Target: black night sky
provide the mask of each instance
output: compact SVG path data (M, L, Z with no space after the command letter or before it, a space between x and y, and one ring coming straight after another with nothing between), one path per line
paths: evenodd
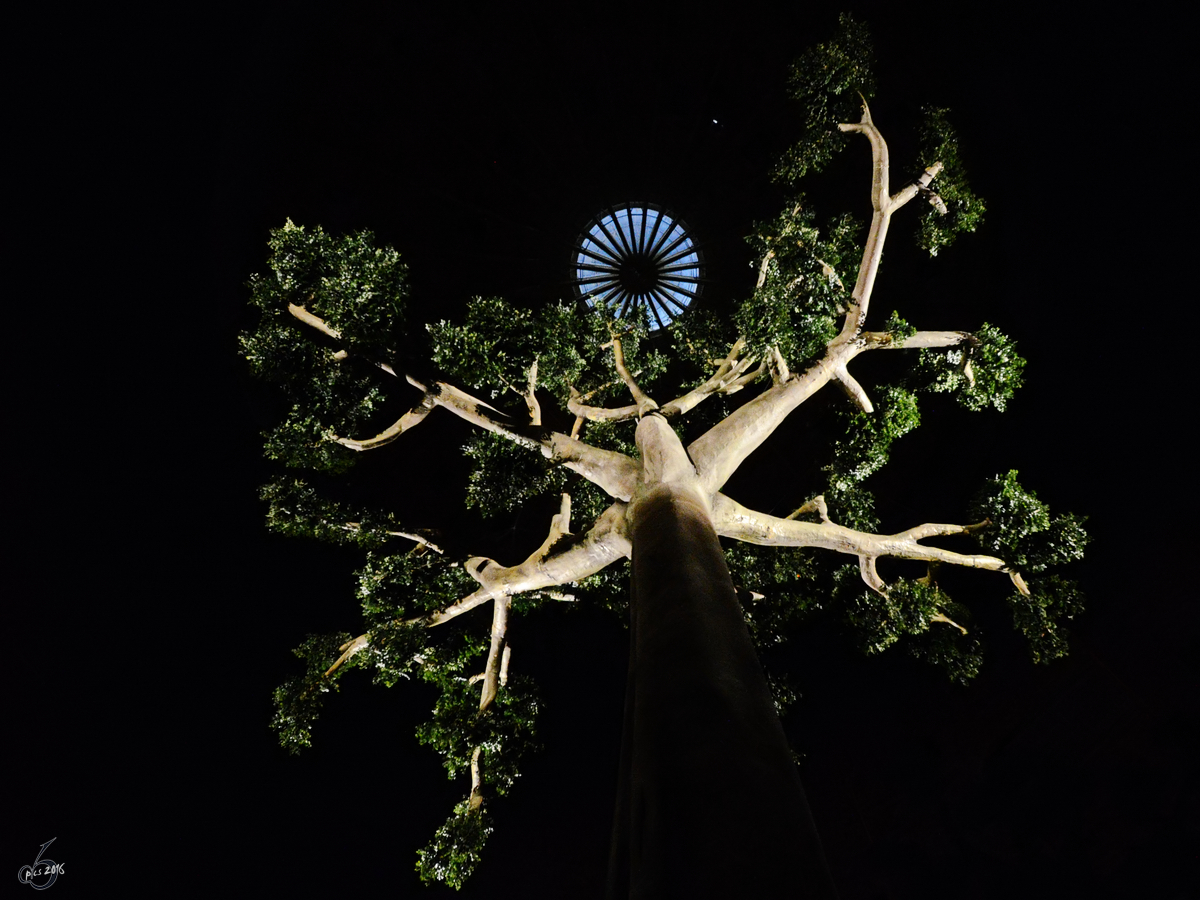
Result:
M835 27L837 4L621 12L609 8L413 14L404 4L295 2L227 15L177 11L159 20L29 22L25 67L11 65L19 121L48 140L30 168L51 172L42 189L25 186L39 229L82 244L89 262L61 304L35 302L40 339L27 341L10 382L20 414L48 446L14 440L35 476L12 476L21 535L10 559L12 736L9 801L19 821L6 846L17 869L50 837L65 871L54 891L117 885L131 893L355 891L369 896L436 897L413 873L415 854L466 791L412 735L434 700L424 684L384 689L351 677L328 702L308 754L289 758L269 729L272 689L296 669L290 650L310 632L354 630L360 621L351 579L358 552L269 536L255 492L271 471L259 448L276 406L236 354L236 334L251 323L244 282L265 267L267 231L290 219L339 233L368 228L407 259L416 318L454 317L471 294L501 294L528 306L569 297L568 253L579 228L606 204L646 199L677 210L703 242L716 306L753 287L746 233L782 203L768 170L799 129L785 92L788 62ZM1171 228L1192 168L1172 133L1182 114L1183 63L1171 48L1176 24L1144 11L1134 24L988 4L964 14L899 4L846 3L875 34L880 88L871 109L892 149L894 185L909 177L913 113L922 102L951 108L975 188L990 204L984 227L929 263L895 224L871 310L935 330L998 324L1029 359L1025 388L1002 417L927 405L923 428L901 441L875 487L886 529L961 518L968 492L984 477L1012 468L1055 510L1087 514L1093 544L1076 574L1090 598L1067 659L1035 668L986 575L959 578L951 592L975 601L989 651L982 675L964 690L898 651L866 659L832 625L810 628L782 654L803 697L784 720L842 898L1182 897L1196 870L1196 592L1190 577L1192 458L1176 451L1193 399L1186 322L1195 285ZM513 624L514 664L535 677L544 696L543 745L511 796L493 803L496 829L464 897L593 898L602 892L618 758L628 636L608 613L558 608ZM486 523L462 510L464 423L437 415L353 474L412 520L447 528L471 551L515 563L542 540L547 509ZM761 473L783 470L804 439L803 407L728 488L742 502L765 509L799 504ZM861 140L805 188L820 212L868 214L869 151ZM52 284L72 256L58 251L38 277ZM859 376L867 387L888 373L864 358ZM89 369L66 367L69 344Z

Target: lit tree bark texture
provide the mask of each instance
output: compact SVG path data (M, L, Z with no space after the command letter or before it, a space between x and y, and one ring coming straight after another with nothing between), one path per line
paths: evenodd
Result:
M648 417L638 427L645 477L628 512L634 549L630 657L622 754L607 889L610 898L836 897L804 791L751 641L699 480L679 440L660 417Z

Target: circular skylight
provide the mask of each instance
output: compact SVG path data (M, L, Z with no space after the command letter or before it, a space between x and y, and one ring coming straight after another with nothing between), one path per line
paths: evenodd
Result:
M591 304L598 300L610 304L621 317L642 306L647 309L652 330L663 328L684 312L700 292L702 257L685 225L670 213L649 204L631 204L613 207L596 216L576 242L573 258L575 290Z

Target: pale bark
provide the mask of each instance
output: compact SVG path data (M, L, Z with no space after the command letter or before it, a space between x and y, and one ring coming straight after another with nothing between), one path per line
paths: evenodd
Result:
M625 365L623 350L619 337L614 335L610 343L614 356L614 365L618 373L633 397L640 417L658 408L658 404L643 391Z
M485 557L476 557L468 562L469 572L481 584L478 590L442 609L406 620L404 624L431 627L442 624L489 601L574 582L600 571L618 559L627 558L631 552L625 516L626 504L619 502L609 507L582 537L566 546L556 546L567 533L561 514L554 517L548 538L530 557L518 565L505 567ZM341 655L324 674L329 675L350 658L370 645L370 633L358 636L340 647Z
M335 339L341 339L340 332L327 324L324 320L308 311L305 307L289 303L288 308L289 313L302 322Z
M871 197L873 216L856 283L840 334L827 346L825 356L806 372L777 384L733 413L691 444L687 450L695 463L705 488L715 494L741 464L797 406L832 379L837 380L860 409L870 413L873 407L865 391L848 373L847 364L864 350L890 347L950 346L966 338L959 332L920 332L908 339L894 341L889 333L862 333L891 215L922 189L913 183L892 196L889 192L889 157L886 143L872 121L865 100L860 123L839 125L840 130L864 133L871 143L873 162ZM930 180L940 169L940 162L926 170Z
M751 370L755 362L753 358L739 360L738 356L744 347L745 341L739 337L725 359L720 361L713 376L681 396L658 407L657 411L668 418L685 414L707 398L716 394L731 394L760 377L766 368L764 363ZM568 402L568 410L581 419L596 421L622 421L640 417L641 413L637 404L616 408L595 407L582 403L588 395L574 395Z
M300 321L337 340L341 340L341 333L319 317L309 312L305 307L290 303L288 303L288 312ZM396 378L396 373L389 364L376 361L374 365ZM349 355L343 350L333 354L333 360L338 361L346 359Z
M333 437L334 441L352 450L361 451L371 450L388 444L395 440L406 431L423 421L436 404L433 395L427 393L420 404L406 413L396 422L383 431L373 437L361 441L337 436Z
M488 404L445 382L436 382L428 387L411 376L406 376L408 382L425 393L422 404L410 411L392 426L374 437L360 441L337 436L333 440L354 450L369 450L386 445L424 418L434 406L439 406L478 427L512 441L523 447L540 452L546 457L578 473L598 486L613 498L627 501L631 495L637 475L637 464L624 454L593 447L579 440L558 432L533 436L520 430L504 414Z
M873 215L855 286L851 295L851 306L847 313L839 340L851 340L861 332L865 322L891 216L921 191L928 190L928 184L941 170L942 164L937 162L930 166L916 183L908 185L894 195L889 193L890 177L889 151L885 140L872 121L869 109L864 98L860 122L839 125L840 131L861 133L868 138L872 149L873 171L871 198Z
M947 524L923 524L896 534L882 535L861 532L829 522L815 523L780 518L748 509L720 493L713 501L714 526L718 534L757 545L823 548L858 557L863 568L864 581L877 590L881 590L873 561L881 557L912 559L1010 573L1004 560L990 556L958 553L921 544L922 539L933 536L966 533L978 527Z
M919 331L906 338L895 337L891 332L863 332L861 336L867 343L869 349L912 349L948 347L973 340L973 336L969 332L953 331Z
M771 387L757 397L740 407L687 447L706 489L710 494L719 490L743 461L769 437L788 414L834 377L837 366L851 360L862 348L857 345L845 343L828 349L825 357L802 374L793 376L788 382Z

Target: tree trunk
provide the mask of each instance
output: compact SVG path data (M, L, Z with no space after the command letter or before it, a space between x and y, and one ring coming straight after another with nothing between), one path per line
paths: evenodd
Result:
M679 898L836 898L805 794L752 644L708 510L688 485L660 483L646 490L631 508L633 579L631 646L619 790L614 821L607 894L609 900Z

